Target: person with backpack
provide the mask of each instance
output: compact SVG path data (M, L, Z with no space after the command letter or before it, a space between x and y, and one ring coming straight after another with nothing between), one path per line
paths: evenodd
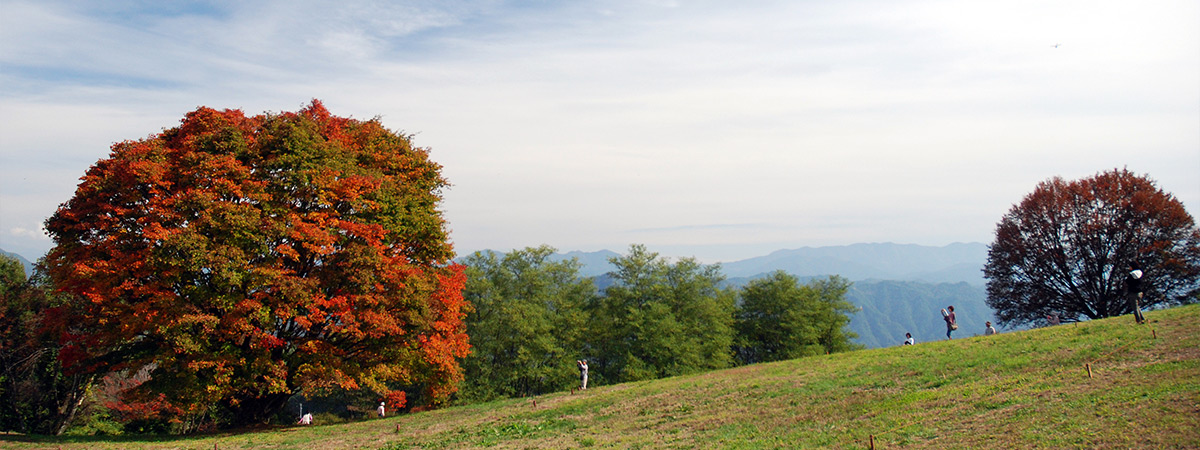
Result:
M1142 280L1144 274L1137 264L1131 264L1125 282L1126 293L1132 305L1136 323L1141 324L1145 323L1145 320L1140 309L1140 301L1143 295Z
M945 309L940 310L946 323L947 331L946 333L947 339L952 339L951 333L958 328L955 314L953 306L949 306Z

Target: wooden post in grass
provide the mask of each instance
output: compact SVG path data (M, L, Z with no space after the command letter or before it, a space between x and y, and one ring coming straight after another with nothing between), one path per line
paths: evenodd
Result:
M1090 367L1090 363L1086 363L1085 366L1089 378L1092 378L1092 371Z
M1156 330L1152 329L1152 333L1153 339L1157 339L1157 335Z
M401 426L398 422L395 426L396 433L399 434L401 431Z
M875 450L874 437L873 435L869 435L869 449L871 450Z

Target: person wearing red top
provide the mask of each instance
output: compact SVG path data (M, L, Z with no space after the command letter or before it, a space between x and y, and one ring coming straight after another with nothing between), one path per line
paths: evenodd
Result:
M943 309L941 312L946 323L947 329L946 335L948 339L952 339L951 333L958 328L955 315L953 306L948 306L947 309Z

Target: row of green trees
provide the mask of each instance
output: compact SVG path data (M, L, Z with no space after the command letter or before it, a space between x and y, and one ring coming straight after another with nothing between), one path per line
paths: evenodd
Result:
M672 261L635 244L625 256L611 259L617 270L597 280L580 276L580 265L576 260L556 261L552 247L527 248L504 254L480 252L463 259L469 277L463 294L475 308L466 318L473 349L463 363L465 378L458 398L468 402L568 390L580 383L576 360L589 361L589 384L605 384L652 379L747 364L857 349L846 326L855 308L844 298L850 282L836 276L803 284L795 277L779 271L739 289L724 287L719 265L705 265L689 257Z

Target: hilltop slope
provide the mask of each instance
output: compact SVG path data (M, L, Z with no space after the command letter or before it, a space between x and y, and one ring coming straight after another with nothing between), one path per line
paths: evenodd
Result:
M140 438L132 440L65 438L34 442L5 442L1 447L246 449L259 448L866 448L873 438L878 448L1200 448L1200 332L1200 304L1148 313L1150 325L1138 326L1126 317L988 336L862 351L758 365L653 381L598 387L582 393L563 392L530 399L516 399L350 424L189 438Z

